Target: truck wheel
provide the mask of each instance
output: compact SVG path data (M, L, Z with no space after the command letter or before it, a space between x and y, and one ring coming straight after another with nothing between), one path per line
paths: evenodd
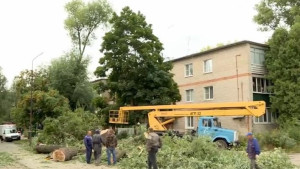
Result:
M215 141L218 147L223 149L227 149L228 147L228 145L226 141L221 139Z

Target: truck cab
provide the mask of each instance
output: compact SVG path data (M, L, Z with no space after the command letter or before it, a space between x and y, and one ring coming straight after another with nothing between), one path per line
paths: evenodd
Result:
M211 137L213 142L215 142L221 147L226 148L230 145L232 145L238 141L238 135L237 131L232 130L228 129L225 129L221 127L221 123L219 122L217 117L200 117L199 119L197 133L200 136L207 136Z
M20 133L18 133L15 125L13 124L7 124L3 125L0 125L0 139L3 140L7 141L20 140L21 138L21 137Z

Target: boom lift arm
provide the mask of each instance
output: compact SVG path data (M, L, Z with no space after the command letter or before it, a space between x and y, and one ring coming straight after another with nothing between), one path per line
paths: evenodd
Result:
M166 125L176 120L175 118L182 117L186 117L213 116L262 116L265 112L265 101L253 101L251 102L245 102L223 103L214 103L192 104L170 105L144 106L134 106L120 107L120 109L116 111L110 111L109 120L110 123L121 124L128 124L129 111L146 110L151 110L148 114L149 125L156 131L166 131L167 129Z

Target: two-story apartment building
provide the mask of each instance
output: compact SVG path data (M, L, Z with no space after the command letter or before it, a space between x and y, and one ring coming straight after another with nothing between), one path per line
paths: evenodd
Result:
M265 78L266 72L264 65L264 52L268 47L267 45L248 41L242 41L202 52L193 54L172 60L174 66L172 72L174 75L174 79L178 84L182 100L176 104L206 103L217 102L230 102L247 101L264 100L267 104L266 114L258 118L254 117L237 116L229 117L218 117L222 124L222 127L237 130L243 134L249 131L257 132L261 132L267 129L274 127L275 114L270 111L269 92L268 87L272 84ZM176 120L173 125L173 128L182 132L186 132L188 130L197 128L198 119L194 117L184 117Z

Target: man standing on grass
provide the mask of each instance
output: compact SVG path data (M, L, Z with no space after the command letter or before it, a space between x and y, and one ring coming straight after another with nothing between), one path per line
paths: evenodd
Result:
M87 164L90 164L91 162L92 148L93 148L92 145L92 136L91 138L92 132L90 131L88 131L86 136L84 138L84 144L86 148L86 160Z
M248 154L248 156L250 160L250 168L253 169L259 169L258 164L257 166L256 160L258 156L260 153L260 148L258 142L254 137L253 139L253 135L252 133L248 133L247 135L248 141L248 143L246 151Z
M117 139L115 135L113 130L111 129L108 130L108 134L107 136L105 146L106 144L108 163L108 165L111 165L111 154L113 157L113 164L115 165L117 160L116 157L116 152L115 148L117 147Z
M148 131L149 132L145 135L147 140L146 148L148 153L148 168L151 169L157 169L156 154L157 153L159 148L161 148L162 144L160 137L154 132L152 128L149 128Z
M102 145L102 141L100 133L100 130L96 130L94 135L93 136L92 141L93 139L93 147L94 151L95 165L98 166L99 166L101 157Z

